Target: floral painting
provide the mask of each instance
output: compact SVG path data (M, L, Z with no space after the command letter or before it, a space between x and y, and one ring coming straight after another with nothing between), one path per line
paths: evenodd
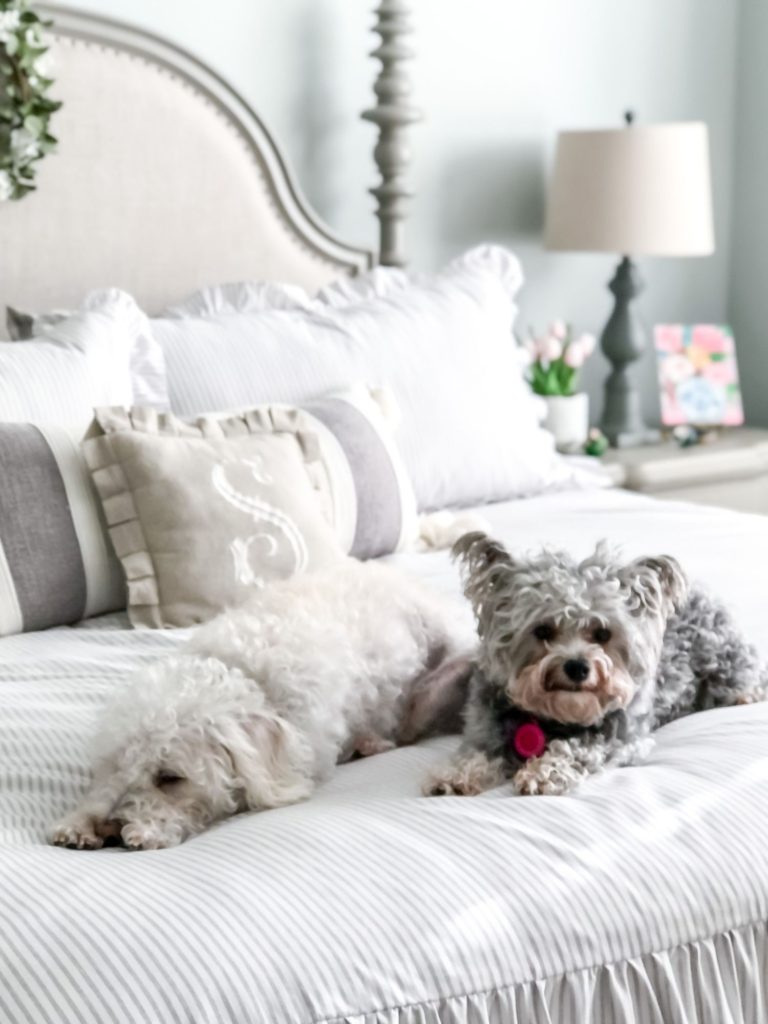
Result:
M688 424L696 426L741 425L744 420L733 333L728 326L703 325L657 325L654 334L661 394L661 417L663 425L672 426Z

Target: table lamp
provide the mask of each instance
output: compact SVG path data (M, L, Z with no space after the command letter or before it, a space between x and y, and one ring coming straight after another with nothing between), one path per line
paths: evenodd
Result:
M615 305L602 334L600 344L613 369L605 382L605 398L600 428L614 447L628 447L658 440L658 431L649 430L642 418L640 396L632 379L631 366L645 349L644 333L632 303L644 285L633 259L637 255L670 256L700 256L712 254L714 247L707 125L700 123L637 124L628 112L624 129L565 132L559 134L546 214L545 245L550 250L608 252L624 254L608 287L615 297Z

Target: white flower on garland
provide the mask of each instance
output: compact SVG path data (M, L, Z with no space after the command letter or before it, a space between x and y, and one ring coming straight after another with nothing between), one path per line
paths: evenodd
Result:
M37 138L25 128L19 128L12 131L10 137L10 148L13 161L17 165L26 163L37 158L40 154L40 145Z
M45 79L50 80L53 76L55 68L55 62L49 51L45 52L34 61L32 68L33 74L39 79Z
M49 121L61 104L49 98L47 92L52 80L53 66L42 30L50 22L44 22L30 6L30 0L0 0L0 203L21 198L34 188L35 162L55 148L56 140L49 131Z
M0 43L7 43L11 35L17 32L20 26L20 18L21 12L17 9L5 10L7 11L0 10Z

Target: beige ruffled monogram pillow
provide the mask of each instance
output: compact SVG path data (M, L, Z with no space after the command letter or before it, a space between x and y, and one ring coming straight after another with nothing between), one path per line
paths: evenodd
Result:
M227 607L236 606L266 582L314 569L344 557L330 523L330 484L309 419L301 410L269 405L244 414L224 418L204 417L191 424L151 409L100 409L83 449L103 506L113 545L127 576L129 617L134 626L158 628L191 626L206 620Z

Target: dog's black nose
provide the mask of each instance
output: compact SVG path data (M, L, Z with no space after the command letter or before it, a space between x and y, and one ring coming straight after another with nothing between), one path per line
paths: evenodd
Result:
M588 663L582 659L569 659L563 664L563 669L568 678L575 683L580 683L586 680L590 671Z

